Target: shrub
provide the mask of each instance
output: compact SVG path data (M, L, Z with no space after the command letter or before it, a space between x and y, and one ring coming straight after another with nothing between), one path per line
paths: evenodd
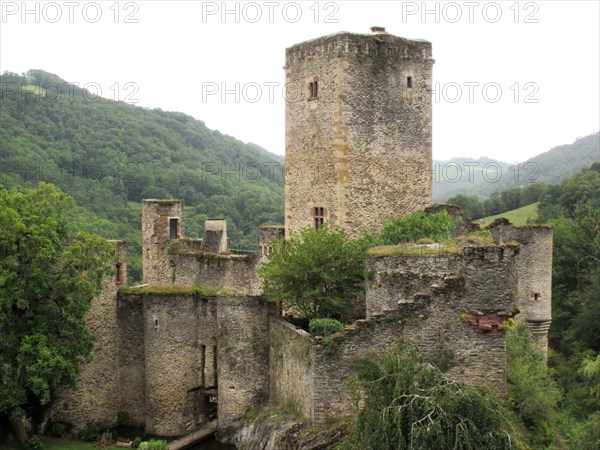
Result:
M409 242L416 242L422 239L428 239L434 242L443 242L451 239L451 233L453 226L453 220L446 211L433 214L429 214L419 211L412 214L398 218L392 221L387 221L384 226L378 238L379 245L391 245Z
M533 341L529 327L521 322L508 331L506 340L507 356L506 376L507 380L507 394L510 405L518 417L530 431L527 439L536 444L541 445L551 444L554 439L554 434L552 430L556 428L558 405L561 395L560 391L552 378L540 352Z
M67 431L67 427L64 423L58 422L54 422L51 426L49 433L52 436L57 437L61 437L65 435Z
M343 324L339 321L334 319L322 318L318 318L316 319L312 319L309 324L309 332L316 336L321 336L326 337L330 336L336 332L340 332L344 330Z
M168 445L167 441L163 440L151 440L149 441L141 442L138 448L141 450L168 450Z
M40 436L36 435L33 435L27 442L27 449L30 450L41 450L45 447L43 441Z
M136 436L132 442L132 447L134 448L138 448L142 442L142 438L138 436L137 437Z
M400 449L508 449L512 447L512 440L509 431L513 428L507 414L498 398L486 389L454 382L445 377L441 371L431 365L422 363L416 347L406 347L401 343L396 343L383 357L378 357L373 353L358 362L358 378L355 382L357 404L364 403L359 413L355 430L341 447L345 449L366 449L377 450Z

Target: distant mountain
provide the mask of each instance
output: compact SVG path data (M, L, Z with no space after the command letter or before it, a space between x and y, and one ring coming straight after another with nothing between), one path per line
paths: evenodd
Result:
M476 196L482 199L486 198L494 192L498 192L513 187L534 182L542 182L548 184L558 184L565 178L594 163L600 161L600 134L598 132L577 139L574 143L555 147L522 163L516 164L510 164L486 158L473 159L467 158L454 158L448 161L434 161L433 191L434 201L442 202L458 194Z
M203 122L182 113L143 108L94 96L89 92L68 84L58 76L34 69L23 76L5 72L0 78L0 185L22 189L35 186L40 181L52 182L74 197L80 207L77 225L84 231L95 232L110 238L125 238L132 253L139 255L141 238L139 202L144 198L182 198L192 214L186 222L187 234L196 237L202 232L203 220L209 217L223 217L228 219L228 230L233 248L258 248L258 226L283 222L283 158L269 152L255 144L246 144L234 138L207 128ZM134 259L132 269L136 274L138 261Z

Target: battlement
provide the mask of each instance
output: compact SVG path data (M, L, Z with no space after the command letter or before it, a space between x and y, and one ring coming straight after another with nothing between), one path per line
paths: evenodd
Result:
M409 39L396 36L386 33L378 33L368 34L343 32L333 34L299 43L286 49L286 64L293 64L298 61L312 58L343 57L354 55L365 55L401 59L409 59L426 61L433 64L431 49L431 43L425 40Z

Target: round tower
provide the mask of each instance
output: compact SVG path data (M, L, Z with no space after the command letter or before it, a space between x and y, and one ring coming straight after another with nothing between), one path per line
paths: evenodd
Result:
M365 230L377 233L386 220L410 213L428 206L432 199L431 171L432 163L431 110L432 59L430 42L420 40L410 40L390 35L381 27L372 27L373 34L339 33L298 44L286 50L286 148L285 213L286 233L309 226L317 227L326 222L345 228L350 236L357 237Z
M167 284L171 282L172 271L169 262L167 252L169 241L182 238L184 234L183 211L183 200L164 200L144 199L142 203L142 243L143 275L144 284Z

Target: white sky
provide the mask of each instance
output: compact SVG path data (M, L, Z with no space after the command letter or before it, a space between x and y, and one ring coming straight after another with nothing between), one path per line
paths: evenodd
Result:
M569 143L600 128L600 2L596 1L460 1L456 2L364 1L237 2L165 1L85 1L29 2L0 0L0 70L20 73L36 67L56 74L67 81L100 88L103 96L131 101L145 107L184 112L204 121L208 126L247 142L256 143L275 153L284 154L284 78L285 48L299 42L340 31L367 32L372 25L384 26L393 35L432 41L434 58L434 84L438 86L433 105L434 159L487 156L507 162L520 162L560 144ZM240 96L209 94L216 88L237 91ZM270 98L269 86L274 86L275 98ZM457 100L458 86L463 95ZM221 16L226 8L232 13Z

